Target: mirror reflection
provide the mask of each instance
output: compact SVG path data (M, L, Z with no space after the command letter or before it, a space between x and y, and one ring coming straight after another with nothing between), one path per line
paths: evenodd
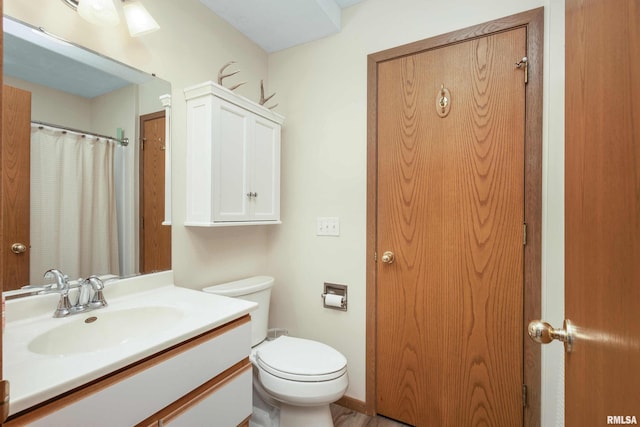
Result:
M5 291L26 285L44 283L43 273L56 267L73 279L93 274L122 276L170 269L170 230L165 209L165 164L168 160L168 112L171 89L167 82L50 35L44 31L4 16L3 160L4 178L3 199L4 205L3 226L5 237L3 282Z

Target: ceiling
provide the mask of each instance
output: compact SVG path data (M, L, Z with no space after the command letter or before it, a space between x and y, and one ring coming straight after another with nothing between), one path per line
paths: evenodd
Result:
M117 62L48 34L43 30L5 16L3 20L4 26L4 74L81 96L91 98L133 83L142 83L152 76ZM273 52L331 35L341 31L341 10L364 0L199 0L268 52Z
M359 3L364 0L210 0L199 0L205 5L269 53L284 49L334 34L341 30L341 13L343 8Z

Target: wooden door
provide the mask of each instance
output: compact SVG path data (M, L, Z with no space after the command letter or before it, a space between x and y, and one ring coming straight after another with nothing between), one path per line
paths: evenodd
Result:
M161 224L164 220L165 196L165 155L166 151L165 134L165 112L156 113L141 116L141 138L143 142L141 160L141 218L140 223L141 243L140 254L141 264L140 269L142 273L167 270L171 269L171 226Z
M565 116L566 120L565 245L565 316L579 329L573 351L565 357L565 424L570 427L615 424L640 423L640 69L636 60L640 57L640 3L636 0L566 0L566 93Z
M386 61L378 65L378 120L377 327L377 412L415 426L514 426L523 424L523 260L525 89L524 72L513 67L516 61L526 55L526 28L520 28ZM441 117L441 97L447 96L448 115ZM394 262L382 257L386 251L394 252Z
M30 132L31 110L31 93L20 89L5 85L3 89L2 108L3 123L2 132L2 211L2 218L3 236L1 252L3 258L2 278L4 290L17 289L29 283L30 213L30 193L29 189L30 175Z

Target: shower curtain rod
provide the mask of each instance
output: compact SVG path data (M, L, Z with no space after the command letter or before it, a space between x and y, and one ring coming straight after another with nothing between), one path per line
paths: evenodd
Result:
M129 138L125 137L120 139L113 137L80 130L59 125L49 123L40 121L33 121L32 119L31 123L36 125L49 127L51 128L60 129L64 131L68 131L84 135L93 136L100 138L108 139L113 140L126 147L129 143Z

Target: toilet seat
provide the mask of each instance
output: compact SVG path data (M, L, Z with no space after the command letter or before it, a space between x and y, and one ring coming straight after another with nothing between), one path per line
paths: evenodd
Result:
M256 354L256 360L258 367L274 376L291 381L304 382L315 382L330 381L343 376L346 372L346 359L340 352L325 344L310 340L286 336L282 336L257 349Z

